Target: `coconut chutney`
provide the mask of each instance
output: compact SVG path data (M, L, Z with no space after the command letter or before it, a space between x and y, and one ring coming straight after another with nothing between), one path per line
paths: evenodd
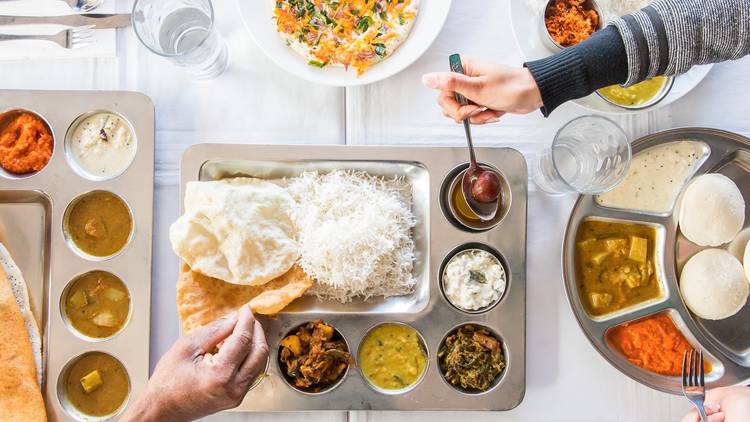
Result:
M650 148L635 155L626 176L620 184L610 191L596 196L595 200L600 205L605 207L657 213L666 213L672 209L677 198L685 183L695 172L707 155L707 149L702 142L686 140L666 144Z
M119 175L127 169L136 155L136 142L129 125L123 118L115 114L107 112L102 112L91 115L78 123L73 130L69 143L70 153L81 170L94 178L111 178Z
M502 265L494 255L486 251L478 249L470 249L458 253L450 259L443 272L443 288L447 299L455 306L461 309L471 311L479 310L488 306L499 300L505 292L506 286L506 274Z

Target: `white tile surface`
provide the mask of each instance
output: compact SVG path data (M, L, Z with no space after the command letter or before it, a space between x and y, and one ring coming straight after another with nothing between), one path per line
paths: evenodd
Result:
M506 9L508 0L455 0L446 28L427 54L404 72L382 83L348 90L314 86L286 74L265 58L243 29L232 0L215 0L219 28L230 43L231 65L227 74L208 83L195 82L167 62L144 51L130 31L121 31L118 41L118 58L74 61L3 63L2 87L29 89L120 89L141 91L152 97L157 108L156 184L152 319L152 367L178 335L174 297L178 263L167 242L167 227L178 215L178 177L181 152L190 144L202 142L273 143L331 143L378 144L459 145L464 141L461 127L444 119L434 103L435 94L418 83L423 72L447 69L447 55L458 52L517 66L522 60L511 35ZM687 402L640 386L621 375L598 355L581 333L564 296L560 262L561 238L574 197L546 197L531 187L529 209L527 391L525 400L517 409L506 413L364 413L221 414L206 419L213 421L311 421L393 422L408 418L414 422L452 421L466 417L479 421L677 421L688 408ZM616 118L632 137L677 126L714 126L750 135L747 102L750 93L750 58L717 66L697 90L663 110L635 116ZM478 144L514 146L531 159L548 143L559 126L585 111L574 105L565 105L546 120L538 113L504 118L499 124L474 129ZM119 0L119 9L129 10L130 0Z

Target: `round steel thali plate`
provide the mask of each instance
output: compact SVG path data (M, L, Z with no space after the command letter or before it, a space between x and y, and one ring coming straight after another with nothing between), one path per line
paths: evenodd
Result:
M713 371L705 376L708 388L750 383L750 302L735 316L719 321L708 321L697 317L688 310L680 295L678 280L682 265L693 255L703 249L684 238L679 232L675 205L669 213L658 214L627 210L606 208L596 203L594 196L582 194L575 204L565 233L562 258L566 294L580 326L591 343L604 358L625 375L654 389L674 394L681 394L681 378L659 375L645 370L628 361L623 355L608 343L607 334L610 329L622 324L660 313L667 313L692 345L705 351L713 366ZM591 317L582 304L576 280L575 255L576 236L581 224L588 220L601 220L646 225L656 228L656 272L659 276L663 293L662 297L601 317ZM702 143L705 152L692 177L707 173L721 173L731 178L739 187L746 202L750 202L750 139L737 134L716 129L696 128L682 128L661 132L638 139L632 143L634 157L646 149L676 141L688 140ZM746 207L745 230L750 226L750 207Z

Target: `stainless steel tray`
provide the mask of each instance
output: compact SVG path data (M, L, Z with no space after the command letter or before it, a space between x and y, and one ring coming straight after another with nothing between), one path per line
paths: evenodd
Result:
M51 161L43 170L29 177L15 179L0 175L0 241L4 242L22 270L29 289L33 309L43 335L43 348L45 363L42 388L50 420L76 420L75 412L65 405L58 386L64 366L85 352L96 351L106 352L121 361L128 373L131 387L130 400L140 394L147 382L149 371L149 339L154 157L154 109L150 99L140 94L128 92L53 91L0 91L0 113L18 108L33 111L48 121L54 137L54 151ZM137 155L125 174L107 181L92 181L79 176L68 162L64 146L66 133L76 117L93 110L104 110L119 113L131 123L137 142ZM94 190L104 190L112 192L124 199L133 214L134 237L121 253L110 259L94 262L81 257L68 246L63 231L63 216L66 208L75 197ZM93 270L105 270L118 275L128 287L131 298L131 317L125 328L111 339L93 342L82 339L66 325L61 312L61 296L67 284L77 276Z
M474 233L455 228L440 209L441 185L450 172L465 162L468 152L463 148L342 147L336 146L274 146L201 144L190 148L184 153L181 169L182 196L186 182L197 180L210 180L242 175L267 179L281 183L283 177L294 176L306 170L359 169L375 175L404 176L412 186L412 208L419 222L414 231L417 260L414 271L417 282L416 292L409 296L343 305L306 298L296 302L275 318L262 318L271 352L268 374L259 385L249 392L238 411L365 410L506 410L514 408L522 401L525 391L525 339L527 174L525 161L519 152L506 148L478 148L478 155L504 172L511 186L513 200L508 216L500 226L486 232ZM287 332L299 324L319 318L331 323L343 334L354 357L365 333L376 324L395 321L410 324L425 338L429 355L426 376L413 390L399 395L385 395L372 389L357 369L352 368L338 387L326 393L315 395L304 394L288 386L282 376L277 361L278 343ZM499 304L485 313L479 314L464 313L452 307L441 293L438 271L446 255L456 247L473 242L485 243L500 252L509 266L508 289ZM507 366L497 386L483 394L467 394L456 390L443 379L438 369L436 353L441 340L453 328L469 321L487 326L499 334L505 345Z
M750 318L750 302L736 315L723 321L707 321L694 316L687 308L680 295L678 280L681 267L691 256L703 249L685 239L678 231L677 212L671 212L661 215L605 208L597 204L593 196L581 196L574 207L566 231L562 255L566 292L574 313L584 333L602 356L625 375L652 388L674 394L681 394L681 380L677 377L657 375L632 364L608 344L606 336L608 330L620 324L658 313L667 311L689 341L707 352L715 369L705 378L709 388L749 383L750 379L750 327L747 323ZM657 228L657 267L665 297L647 302L630 310L624 310L605 317L591 318L582 305L576 283L575 264L575 239L580 224L587 219L602 219L651 225ZM707 173L721 173L733 179L739 187L746 201L750 201L750 139L725 131L701 128L685 128L665 131L638 139L632 143L634 155L651 147L681 140L690 140L702 142L706 151L703 161L693 177ZM748 206L745 227L750 226L750 208Z

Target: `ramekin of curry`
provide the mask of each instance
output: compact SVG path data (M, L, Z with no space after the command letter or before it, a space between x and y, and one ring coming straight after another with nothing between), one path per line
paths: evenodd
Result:
M655 266L655 244L658 231L653 227L642 225L590 220L582 223L577 233L575 255L575 262L578 290L584 307L591 316L602 316L660 297L662 292Z

